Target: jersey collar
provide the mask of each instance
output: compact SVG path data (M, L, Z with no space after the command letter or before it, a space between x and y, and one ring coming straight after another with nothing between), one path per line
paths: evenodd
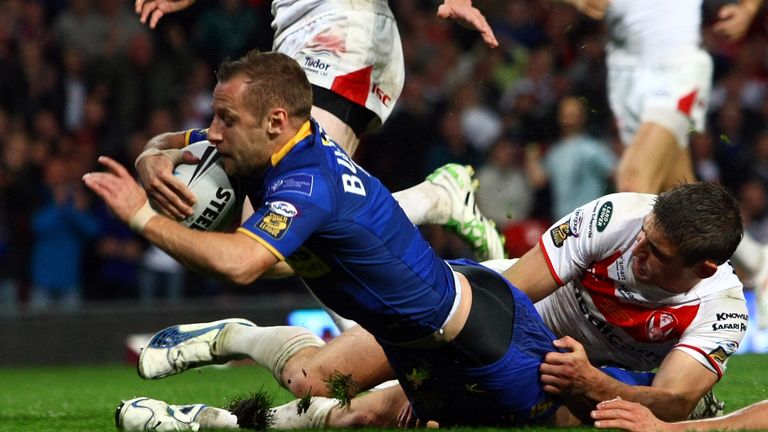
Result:
M309 120L307 120L293 137L276 152L271 156L271 163L273 167L277 165L285 156L289 152L300 142L306 138L307 136L311 135L311 124Z

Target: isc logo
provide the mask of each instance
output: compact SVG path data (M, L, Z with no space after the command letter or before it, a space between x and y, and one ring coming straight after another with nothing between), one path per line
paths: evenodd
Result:
M389 102L391 101L391 97L384 92L377 84L373 84L371 89L371 93L372 93L381 101L384 106L389 106Z
M329 64L323 63L320 59L316 59L309 56L305 57L305 67L307 67L315 69L322 71L327 71L330 66Z

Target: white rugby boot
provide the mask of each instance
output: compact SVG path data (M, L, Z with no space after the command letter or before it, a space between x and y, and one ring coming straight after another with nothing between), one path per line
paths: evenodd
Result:
M723 416L725 403L721 401L717 398L711 389L708 393L703 396L689 416L689 420L695 420L719 417Z
M478 261L507 258L504 246L505 240L496 229L495 223L484 216L480 211L477 205L474 193L480 183L473 178L474 170L472 166L451 163L439 167L426 178L427 181L444 189L449 195L451 202L450 216L443 225L455 232L467 242L473 250Z
M309 402L308 406L303 407L304 403L301 399L294 400L285 404L269 409L272 413L272 423L269 429L282 430L305 429L319 429L326 428L329 414L335 406L341 406L340 400L324 397L312 397Z
M200 425L195 420L200 411L207 406L202 404L190 405L170 405L165 402L144 397L139 397L130 400L124 401L118 406L115 415L115 422L118 430L125 431L199 431Z
M154 334L146 346L141 351L138 363L138 374L145 379L158 379L177 374L191 368L212 364L222 364L234 358L220 355L219 348L229 329L233 326L241 326L256 327L253 322L238 318L232 318L206 323L177 325L166 328Z

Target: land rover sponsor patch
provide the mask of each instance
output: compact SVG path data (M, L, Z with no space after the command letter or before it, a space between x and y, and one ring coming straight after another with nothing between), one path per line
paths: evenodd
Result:
M613 211L613 205L610 200L602 205L598 211L597 215L596 224L596 228L598 232L603 232L608 225L610 221Z

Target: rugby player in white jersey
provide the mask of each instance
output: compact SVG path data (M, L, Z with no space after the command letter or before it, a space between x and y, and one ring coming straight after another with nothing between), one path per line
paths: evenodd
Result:
M683 0L671 2L663 0L565 0L589 17L606 20L610 36L607 51L609 101L625 148L616 171L617 190L628 192L658 193L678 183L696 181L688 149L688 134L692 131L704 133L707 108L712 85L713 62L710 56L701 46L701 32L703 8L709 0ZM761 327L768 327L768 247L759 243L746 233L733 258L751 279L749 285L756 289L758 303L758 322ZM739 0L724 3L710 19L713 31L726 40L735 41L744 37L763 0Z

